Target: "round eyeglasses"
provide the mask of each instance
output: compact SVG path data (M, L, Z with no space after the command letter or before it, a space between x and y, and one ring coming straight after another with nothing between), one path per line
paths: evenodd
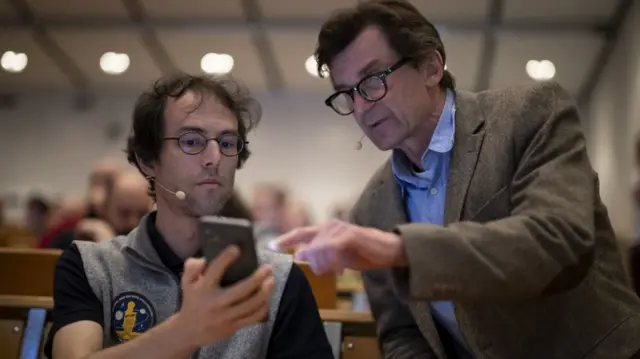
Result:
M205 150L208 145L209 141L213 140L217 142L219 146L221 154L230 157L236 156L243 151L248 141L243 141L238 134L231 133L227 133L217 137L209 138L198 132L186 132L177 137L167 137L163 140L176 140L179 147L184 153L191 155L195 155L200 153Z
M386 78L392 73L407 63L408 59L403 58L385 70L369 75L363 78L355 87L338 91L328 97L325 101L325 105L329 106L337 113L344 116L349 115L354 112L354 97L356 92L364 99L370 102L380 101L387 93L388 89Z

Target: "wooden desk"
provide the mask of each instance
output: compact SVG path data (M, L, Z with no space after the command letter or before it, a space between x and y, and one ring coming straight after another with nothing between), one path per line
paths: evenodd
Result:
M320 309L319 311L322 319L325 321L331 321L348 323L369 324L373 324L374 320L370 312L359 312L343 310L324 309Z

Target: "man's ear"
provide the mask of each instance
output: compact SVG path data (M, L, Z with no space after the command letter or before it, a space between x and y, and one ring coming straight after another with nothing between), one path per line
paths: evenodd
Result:
M434 51L427 56L424 60L420 66L420 71L427 87L433 87L438 86L444 74L444 65L443 60L441 55L438 51Z
M136 161L139 167L143 173L145 177L149 177L156 178L155 171L153 164L149 164L144 161L136 154Z

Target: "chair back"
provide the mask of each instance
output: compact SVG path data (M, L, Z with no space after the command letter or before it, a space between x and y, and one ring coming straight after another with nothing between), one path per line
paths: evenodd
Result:
M53 281L56 262L61 254L61 250L51 250L24 248L12 248L2 247L0 251L0 271L5 274L0 282L0 358L20 359L37 359L41 356L42 344L50 318L50 311L53 305Z
M37 246L37 239L31 232L24 228L16 226L5 226L0 228L0 247L12 247L29 248L33 248Z
M51 315L51 310L53 306L53 299L48 297L0 295L0 358L21 359L37 359L42 357L42 348L44 340L50 327Z
M60 250L44 249L18 248L0 248L0 273L4 273L2 281L0 281L0 295L36 296L49 297L53 297L53 282L55 266L57 260L62 252Z

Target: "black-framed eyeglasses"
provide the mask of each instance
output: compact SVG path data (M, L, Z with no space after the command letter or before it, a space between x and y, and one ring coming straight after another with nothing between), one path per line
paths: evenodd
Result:
M235 157L245 149L245 145L249 143L248 141L243 141L238 134L231 133L227 133L217 137L208 138L198 132L186 132L177 137L165 137L164 140L176 140L179 147L184 153L191 155L195 155L200 153L205 150L208 145L209 141L213 140L218 143L221 153L222 154L228 157Z
M325 101L325 105L329 106L337 113L344 116L349 115L354 112L354 97L356 92L364 99L371 102L380 101L387 93L388 87L386 78L395 71L407 63L408 59L403 58L385 70L369 75L363 78L355 87L338 91L328 97Z

